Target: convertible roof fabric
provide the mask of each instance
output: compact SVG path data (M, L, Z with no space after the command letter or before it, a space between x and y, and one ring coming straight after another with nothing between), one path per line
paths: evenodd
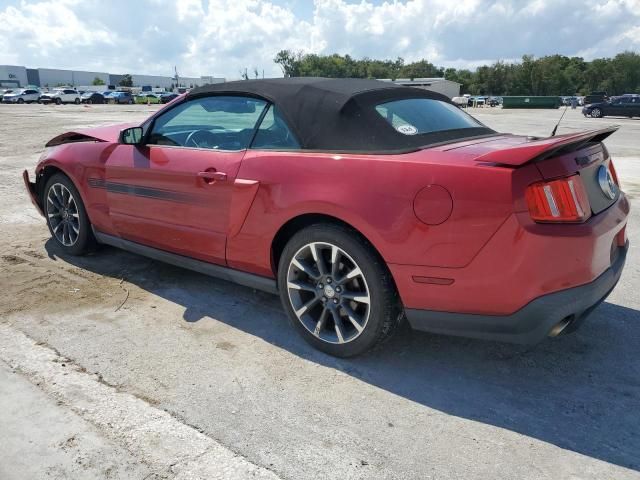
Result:
M295 135L303 149L336 152L403 152L412 151L428 145L496 133L491 129L484 127L449 130L416 135L405 135L395 130L374 108L377 104L389 101L410 98L426 98L452 103L447 97L437 93L413 87L400 86L393 83L367 79L338 79L311 77L296 77L239 81L207 85L193 89L187 95L187 99L214 94L243 94L266 99L276 106Z

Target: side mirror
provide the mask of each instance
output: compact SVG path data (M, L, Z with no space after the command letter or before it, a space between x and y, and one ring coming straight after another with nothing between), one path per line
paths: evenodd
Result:
M132 145L141 145L143 138L143 131L142 127L133 127L122 130L120 136L120 143Z

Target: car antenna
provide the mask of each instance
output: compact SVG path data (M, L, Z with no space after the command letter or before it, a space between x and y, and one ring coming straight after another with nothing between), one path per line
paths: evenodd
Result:
M551 136L551 137L555 136L555 135L560 124L568 108L568 105L566 105L564 110L560 118L555 126L552 131Z

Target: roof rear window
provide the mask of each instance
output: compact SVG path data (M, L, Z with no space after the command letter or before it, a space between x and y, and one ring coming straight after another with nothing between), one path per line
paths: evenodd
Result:
M483 127L483 125L454 105L438 100L422 98L396 100L378 104L375 109L395 130L404 135L415 135L441 131Z

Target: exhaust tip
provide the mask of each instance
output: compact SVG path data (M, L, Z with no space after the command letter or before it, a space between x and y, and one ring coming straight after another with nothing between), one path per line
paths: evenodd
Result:
M556 337L562 334L566 329L574 320L574 315L569 315L552 327L548 334L549 337Z

